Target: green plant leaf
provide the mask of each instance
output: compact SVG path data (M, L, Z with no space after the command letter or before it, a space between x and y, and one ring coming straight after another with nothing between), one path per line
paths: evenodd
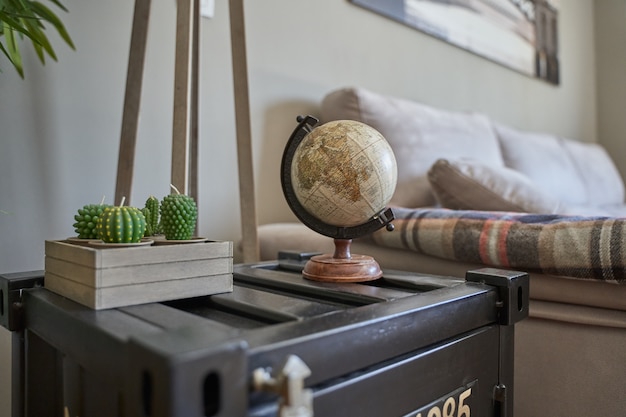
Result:
M0 50L9 60L21 77L24 78L23 65L18 42L25 37L29 38L41 63L45 65L45 56L49 55L52 59L57 60L56 54L46 34L46 27L43 23L50 23L57 31L66 44L75 50L75 46L67 30L59 18L50 8L39 1L29 0L0 0ZM66 8L57 0L49 1L67 13Z
M52 24L57 30L59 34L66 43L73 49L76 49L71 38L65 27L61 21L51 10L41 3L36 1L31 3L31 7L33 11L44 19Z
M57 0L49 0L53 3L58 7L64 11L67 12L69 11Z
M40 61L44 66L45 64L45 53L44 49L40 43L33 41L31 42L36 53Z
M0 49L9 60L11 60L10 56L8 52L5 48L3 44L0 41ZM1 34L3 34L1 30L0 33Z
M18 16L17 20L13 16L3 12L0 9L0 22L4 22L4 26L8 26L13 29L27 36L31 35L27 31L27 30L23 28Z
M29 19L22 18L21 20L28 31L32 35L31 39L33 46L39 45L41 47L47 52L50 57L56 61L57 59L56 55L48 39L44 33L38 21ZM41 63L44 63L43 59Z
M22 60L18 44L16 39L14 29L5 23L3 25L3 31L6 41L6 50L8 53L9 60L11 61L18 73L22 78L24 77Z

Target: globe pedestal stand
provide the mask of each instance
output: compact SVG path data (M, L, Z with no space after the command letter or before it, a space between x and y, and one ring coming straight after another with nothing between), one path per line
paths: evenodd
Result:
M350 250L352 239L334 239L335 247L334 255L328 254L313 256L305 265L303 272L303 276L308 279L316 281L329 282L363 282L377 279L382 276L382 271L379 265L372 257L364 255L351 255Z

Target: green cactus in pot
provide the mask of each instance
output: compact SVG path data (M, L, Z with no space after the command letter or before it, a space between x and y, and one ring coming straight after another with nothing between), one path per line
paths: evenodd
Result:
M191 239L195 230L197 218L197 205L193 198L180 193L177 188L172 185L171 186L175 193L165 196L162 201L160 207L160 213L162 230L167 240L187 240Z
M96 226L98 219L106 208L111 206L104 204L104 196L99 204L88 204L79 209L74 217L75 222L73 226L78 238L83 239L95 239L99 237L96 230Z
M155 196L151 196L146 200L144 208L141 210L146 220L146 229L145 236L152 236L160 234L159 219L159 212L160 202Z
M99 216L96 227L99 239L106 243L139 243L144 236L146 228L146 220L141 210L135 207L128 206L124 206L125 197L119 206L113 206L105 208L101 216Z

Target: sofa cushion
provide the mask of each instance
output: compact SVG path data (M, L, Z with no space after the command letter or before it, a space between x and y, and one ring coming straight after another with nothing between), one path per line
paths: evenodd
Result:
M596 206L622 204L624 200L624 185L614 164L604 149L596 144L579 142L544 133L526 132L495 123L494 128L499 138L503 156L506 166L522 173L532 180L538 187L570 206Z
M387 140L394 151L398 168L398 179L396 191L391 201L392 205L408 207L433 206L436 202L427 179L427 171L437 159L466 157L473 158L491 166L504 166L497 138L494 133L488 118L481 114L445 111L408 100L381 95L361 88L344 88L330 93L323 99L321 107L322 122L344 119L361 121L378 130Z
M395 208L394 232L382 230L375 232L372 237L376 243L384 246L409 250L446 259L498 267L584 279L626 284L626 246L622 244L626 231L626 219L496 212L467 210L429 209L417 209Z
M468 210L483 210L540 213L550 214L562 212L563 208L559 200L538 189L530 180L521 173L505 167L492 167L473 160L458 160L438 159L428 172L428 178L432 189L442 207L453 209Z
M604 148L598 144L592 143L585 143L571 140L563 139L562 143L566 152L576 168L584 186L587 199L586 204L590 206L601 207L606 207L609 211L611 206L619 205L623 205L625 196L624 185L623 181L614 163Z

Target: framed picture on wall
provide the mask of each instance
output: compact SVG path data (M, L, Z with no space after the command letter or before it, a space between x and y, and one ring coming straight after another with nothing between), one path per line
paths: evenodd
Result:
M527 75L539 78L553 84L559 84L558 33L558 7L557 0L348 0L354 4L365 8L402 23L456 46Z

